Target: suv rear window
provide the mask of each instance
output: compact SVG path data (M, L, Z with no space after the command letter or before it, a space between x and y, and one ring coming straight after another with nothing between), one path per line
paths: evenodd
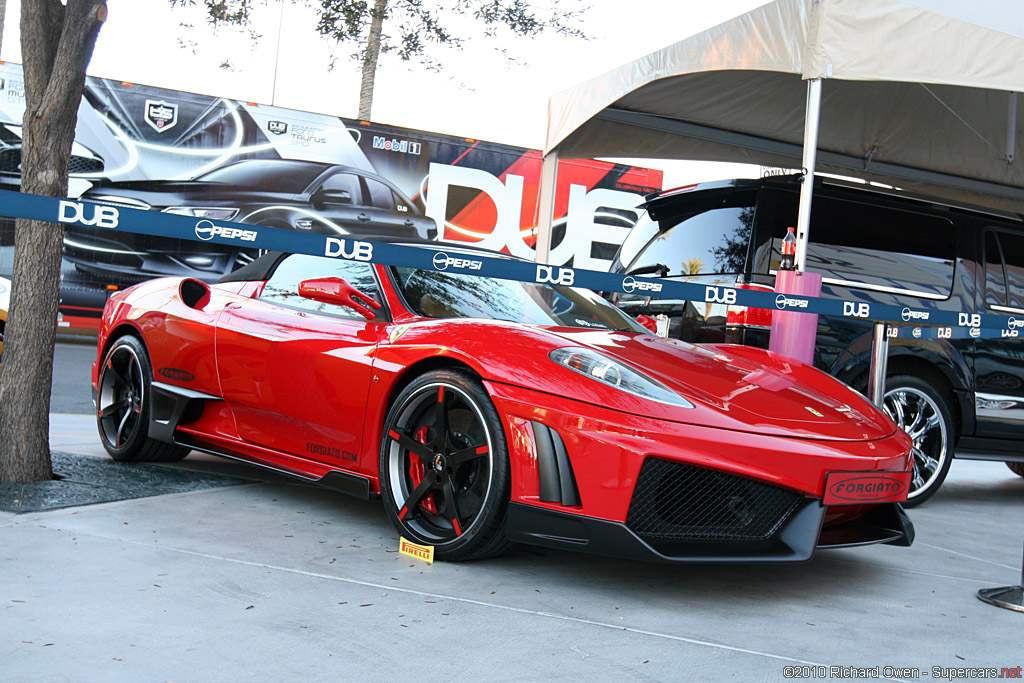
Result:
M985 249L986 273L986 303L991 309L1009 312L1024 312L1024 235L1000 231L990 231L986 234Z
M720 206L682 215L679 219L673 218L674 226L658 233L657 224L643 220L631 231L622 247L619 260L625 265L626 272L660 264L666 266L668 276L681 276L743 272L753 223L754 209L752 205L738 206Z
M868 288L935 299L948 298L953 284L955 248L953 222L944 217L816 194L813 201L807 269L822 274L824 282L837 285ZM781 241L788 226L795 225L798 198L796 193L783 192L774 223L769 269L774 271L779 264Z

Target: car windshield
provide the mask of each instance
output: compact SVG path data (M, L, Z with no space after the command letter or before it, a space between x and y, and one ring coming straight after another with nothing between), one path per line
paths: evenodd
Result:
M324 165L315 163L291 160L249 160L228 165L199 176L194 180L206 182L238 185L258 190L296 194L304 191L325 169Z
M620 330L647 333L645 328L589 290L506 280L494 278L405 267L392 267L393 276L404 298L413 312L432 318L483 318L538 325Z

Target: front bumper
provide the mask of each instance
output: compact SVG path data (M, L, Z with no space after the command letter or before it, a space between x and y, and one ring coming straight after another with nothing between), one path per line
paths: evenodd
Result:
M506 529L509 539L519 543L634 560L665 563L800 562L810 560L817 548L838 548L880 543L904 546L911 546L915 534L913 524L898 503L880 504L870 513L842 527L821 530L827 509L814 499L804 499L773 535L759 542L697 542L657 548L633 531L627 524L575 515L570 513L517 503L510 504Z
M487 387L506 423L512 468L512 497L508 526L509 537L517 542L661 562L798 561L810 559L816 548L885 543L910 545L914 528L897 503L826 506L822 502L829 472L903 472L908 468L908 446L900 434L873 441L810 440L722 430L646 418L512 386L489 383ZM538 447L538 435L551 433L557 458L545 467L546 448Z

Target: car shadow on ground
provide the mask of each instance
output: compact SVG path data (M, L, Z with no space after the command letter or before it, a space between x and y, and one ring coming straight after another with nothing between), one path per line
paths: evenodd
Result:
M599 589L604 593L637 605L648 599L662 601L669 595L675 608L687 601L705 601L713 594L716 600L748 606L752 600L764 604L789 601L795 593L801 595L803 600L826 599L851 585L868 585L890 571L871 550L859 548L819 551L811 561L804 563L734 563L680 564L643 562L532 546L516 545L502 555L491 559L456 563L437 563L432 571L470 573L496 585L518 585L517 591L533 593L532 584L559 585L564 595L573 595L579 588ZM302 510L307 518L330 521L332 532L342 539L349 534L348 528L358 528L363 538L363 549L373 550L374 543L379 543L381 555L388 556L398 551L399 538L379 500L363 501L313 485L277 477L278 485L265 494L283 509ZM219 472L242 478L260 478L265 473L240 463L228 463ZM906 552L905 548L892 547L885 550L894 553Z

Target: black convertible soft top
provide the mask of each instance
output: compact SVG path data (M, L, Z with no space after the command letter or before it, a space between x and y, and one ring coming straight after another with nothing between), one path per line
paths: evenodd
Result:
M238 269L221 276L217 281L219 283L267 280L279 262L289 253L272 251L264 254L248 264Z

